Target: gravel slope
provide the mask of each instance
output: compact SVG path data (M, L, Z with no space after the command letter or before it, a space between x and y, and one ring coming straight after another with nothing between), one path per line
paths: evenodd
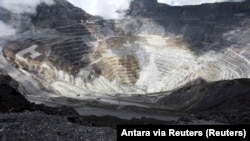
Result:
M113 129L105 127L97 128L99 127L91 127L83 126L69 122L65 117L50 115L45 114L41 112L27 112L23 113L0 114L0 140L3 141L61 141L100 141L112 141L116 140L116 131Z

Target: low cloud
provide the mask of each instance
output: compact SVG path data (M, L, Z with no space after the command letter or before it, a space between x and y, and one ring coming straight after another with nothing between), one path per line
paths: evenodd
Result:
M158 0L159 3L164 3L170 5L176 6L191 5L199 5L205 3L209 3L224 2L241 2L246 0Z
M13 35L16 33L16 30L10 26L6 24L1 21L0 22L0 30L1 28L0 37L1 37Z
M121 17L121 16L118 12L117 14L117 10L125 10L129 8L131 0L67 0L75 6L81 8L87 12L92 15L96 15L101 16L107 19L117 19Z
M44 3L48 5L50 5L54 4L54 1L52 0L0 0L0 5L1 7L6 9L12 12L13 13L17 14L28 13L32 14L36 13L36 8L39 4Z

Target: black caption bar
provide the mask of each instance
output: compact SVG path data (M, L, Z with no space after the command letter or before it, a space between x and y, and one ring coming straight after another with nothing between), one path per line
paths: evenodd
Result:
M176 126L170 125L120 125L118 126L117 127L117 140L120 141L127 141L131 139L155 139L158 141L170 139L182 139L207 140L229 139L233 139L239 141L249 141L250 132L249 125L195 125L197 126L191 125L190 126L184 125L180 125Z

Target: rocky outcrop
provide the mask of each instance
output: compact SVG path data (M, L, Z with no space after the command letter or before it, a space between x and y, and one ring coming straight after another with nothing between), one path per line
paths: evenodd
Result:
M82 21L84 21L84 22L92 18L92 16L87 13L79 8L77 8L72 5L66 1L64 0L55 0L55 2L56 4L49 6L45 4L42 4L37 7L37 13L33 16L31 18L32 23L37 27L44 28L57 28L65 26L74 25L78 24Z
M20 111L29 107L29 104L27 100L16 91L17 87L18 87L18 83L15 81L5 73L1 71L0 74L0 103L1 105L0 112L5 112L16 111L16 112Z
M0 109L0 113L12 113L16 112L33 111L38 111L46 113L46 114L64 116L78 116L78 113L74 110L72 108L66 107L56 107L54 108L48 107L44 105L38 105L31 103L30 102L26 100L26 98L17 91L19 84L9 76L9 75L2 71L0 71L0 103L1 105Z
M164 105L166 108L190 112L213 112L231 114L239 114L244 111L247 112L243 114L249 114L249 107L250 101L249 103L250 95L250 79L241 79L237 80L227 81L222 81L210 83L203 81L205 80L200 80L202 84L198 84L185 87L175 91L169 95L163 97L156 102L160 105Z

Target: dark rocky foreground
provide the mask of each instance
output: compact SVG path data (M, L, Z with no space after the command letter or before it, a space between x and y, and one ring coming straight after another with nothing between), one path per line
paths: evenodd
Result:
M83 126L69 122L67 118L65 117L53 115L49 115L42 112L24 112L20 113L9 113L1 114L0 119L0 126L1 124L0 133L0 137L2 141L21 141L19 140L28 141L45 141L43 140L50 141L78 141L82 140L97 141L104 141L102 140L112 141L116 139L116 131L113 129L105 127L100 128L94 127Z
M178 111L183 111L188 112L194 114L195 119L200 119L210 121L215 121L220 123L235 124L250 124L250 79L236 79L234 80L227 80L215 82L207 82L203 80L196 80L199 81L197 85L188 85L185 87L181 88L162 98L157 102L157 105L162 105L166 108L170 109L174 109Z
M134 119L130 121L126 120L122 120L114 117L101 117L91 116L83 117L79 116L77 112L73 109L69 107L49 107L42 105L36 105L27 101L20 93L16 91L19 84L15 81L5 73L1 71L0 74L0 140L3 141L28 141L34 140L38 141L40 140L53 141L58 140L63 141L63 140L67 141L84 140L91 140L95 141L102 140L116 140L116 131L115 129L117 124L134 124L161 123L161 121L146 119Z
M119 124L173 124L177 122L166 122L153 119L142 118L142 119L123 120L115 117L107 116L103 117L91 116L79 116L77 112L73 109L69 107L48 107L44 105L36 105L28 101L18 92L16 90L19 84L4 72L0 71L0 138L1 141L26 141L33 140L40 141L38 140L54 141L58 140L63 141L87 140L94 141L103 140L107 141L112 140L116 140L116 126Z
M44 140L50 141L63 140L67 141L72 140L72 141L79 140L116 140L116 130L106 127L97 128L97 127L76 124L69 121L68 119L69 117L73 118L73 117L77 118L79 116L77 112L71 108L67 107L50 108L43 105L36 105L29 102L19 93L14 89L18 87L18 83L14 81L8 76L1 72L0 79L0 141L18 141L22 140L27 141L37 140L35 141Z

